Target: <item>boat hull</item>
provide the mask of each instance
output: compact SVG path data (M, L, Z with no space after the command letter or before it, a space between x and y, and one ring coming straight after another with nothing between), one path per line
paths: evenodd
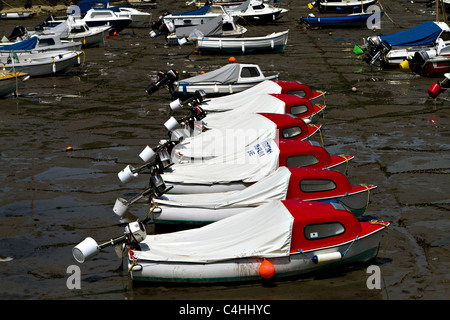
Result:
M309 27L318 27L318 28L322 27L345 28L354 28L367 27L367 23L372 14L357 14L353 15L341 16L319 17L303 17L300 19L300 23L303 23ZM381 18L384 13L380 13L380 18Z
M342 1L324 1L319 3L318 8L319 12L324 13L358 13L362 11L362 7L365 11L369 6L376 4L376 0L362 0L364 1L356 0L346 0ZM361 2L364 4L361 6Z
M207 37L196 40L196 49L201 53L207 54L214 53L242 54L259 53L282 53L286 47L288 38L288 31L272 34L265 37L233 38L213 38Z
M18 72L28 73L32 77L40 76L44 76L63 73L80 64L80 57L83 52L68 52L60 55L56 54L55 53L54 58L42 58L34 59L30 62L8 63L2 63L4 69L9 69Z
M132 280L135 281L185 283L218 283L250 281L260 281L263 279L259 272L259 268L264 258L252 258L236 259L213 263L191 263L169 262L132 261L128 255L128 263ZM275 273L271 279L281 279L313 272L321 269L340 266L351 263L364 263L375 257L377 253L382 234L381 229L365 237L361 237L350 242L335 246L322 249L291 253L290 256L266 259L275 267ZM339 252L345 254L342 258L336 261L328 261L316 263L313 262L313 257L320 254Z

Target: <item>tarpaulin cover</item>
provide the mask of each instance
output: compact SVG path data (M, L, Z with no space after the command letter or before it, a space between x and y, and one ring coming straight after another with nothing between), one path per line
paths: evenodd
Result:
M239 78L240 69L241 65L237 63L228 64L218 69L202 74L192 77L184 79L179 81L179 84L186 83L190 84L197 83L211 82L214 83L225 83L236 82Z
M259 95L255 95L253 99L249 99L248 103L240 106L235 106L234 110L231 110L224 112L208 114L203 120L204 124L209 128L225 127L229 125L231 119L237 119L241 117L245 114L254 113L273 113L286 114L286 103L282 100L276 97L269 94L261 94Z
M228 153L225 153L220 156L199 163L175 164L171 167L172 171L163 173L163 181L174 183L188 183L207 184L224 183L236 181L251 182L258 181L264 177L277 170L280 150L275 142L271 139L260 139L245 147L239 148L237 144L235 148L230 148ZM202 134L196 137L200 137L204 134Z
M245 117L241 117L237 119L230 119L228 127L214 128L206 131L198 135L191 137L185 139L174 147L174 152L181 153L184 157L197 158L202 158L217 157L234 154L238 151L265 139L274 139L278 138L278 130L276 124L262 115L256 114L249 114Z
M134 251L134 255L137 259L155 261L163 261L201 263L210 263L238 258L255 257L280 257L289 255L292 235L292 229L294 218L281 201L274 201L259 207L252 208L244 212L199 228L170 233L154 235L148 235L145 240L140 243L141 251Z
M154 201L159 204L164 212L164 205L175 207L217 209L241 207L249 207L258 206L264 203L275 200L282 200L286 199L287 190L288 190L291 173L287 167L280 167L274 172L263 178L259 181L242 190L224 192L197 194L164 194L161 199L154 199ZM186 218L189 219L189 212L186 212Z
M440 27L435 23L431 21L427 21L417 26L407 30L387 35L381 36L381 40L385 40L392 46L415 46L432 45L434 41L438 38L442 31L441 27Z
M38 41L38 37L37 36L33 36L28 39L17 42L11 44L0 46L0 50L3 51L8 51L27 50L31 50L35 48Z
M203 36L208 36L219 35L223 34L223 17L220 15L203 24L194 26L182 27L177 27L175 31L177 37L180 38L185 37L189 37L194 30L200 31Z
M270 80L266 80L250 88L240 92L220 97L211 98L206 101L202 103L201 107L206 111L213 112L218 112L232 110L252 101L256 99L259 95L264 94L280 94L282 91L282 87L278 84Z

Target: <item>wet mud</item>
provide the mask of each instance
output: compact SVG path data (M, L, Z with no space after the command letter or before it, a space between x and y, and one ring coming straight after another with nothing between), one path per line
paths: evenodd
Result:
M119 183L117 174L125 165L139 163L138 155L146 145L155 145L167 136L162 125L168 118L170 95L163 89L149 97L144 89L154 80L157 72L175 69L183 76L216 69L228 62L229 55L194 55L192 46L167 47L164 38L149 38L149 29L126 29L119 35L108 39L103 47L86 49L82 66L73 69L66 75L30 79L20 88L18 97L0 98L0 234L2 241L0 248L0 299L162 299L243 299L294 300L305 299L410 300L449 299L450 191L448 180L450 169L449 136L449 96L444 92L436 101L428 97L427 90L437 78L425 78L398 69L386 70L370 67L352 52L354 45L375 32L367 29L306 29L298 22L300 17L308 14L307 1L282 0L279 5L290 10L280 21L263 26L248 26L248 35L263 35L275 31L290 30L287 49L281 54L247 55L237 56L238 62L258 63L265 73L280 72L280 79L304 82L316 90L327 90L325 115L319 122L324 125L320 136L315 137L330 154L351 154L356 157L350 164L348 176L352 184L375 184L379 187L372 192L368 214L391 222L391 226L383 239L378 257L369 263L380 266L383 282L382 290L367 289L367 265L346 267L265 285L261 283L219 286L137 286L131 283L113 249L106 250L93 260L81 265L81 289L67 289L68 266L77 264L71 253L72 247L89 235L100 242L123 233L112 210L116 197L130 195L145 187L143 180L124 185ZM419 2L383 0L384 15L379 33L386 34L406 29L436 17L435 8ZM0 35L9 35L15 25L21 24L31 29L47 17L40 15L29 20L17 21L0 21ZM150 10L155 18L165 11L178 12L188 10L183 1L167 1Z

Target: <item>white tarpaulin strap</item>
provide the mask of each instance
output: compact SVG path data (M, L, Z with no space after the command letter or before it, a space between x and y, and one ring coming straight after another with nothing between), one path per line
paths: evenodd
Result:
M164 234L154 235L148 235L144 241L140 243L142 251L134 251L135 258L143 260L206 263L246 257L277 257L289 255L292 231L293 217L283 204L279 201L274 201L264 205L199 228Z

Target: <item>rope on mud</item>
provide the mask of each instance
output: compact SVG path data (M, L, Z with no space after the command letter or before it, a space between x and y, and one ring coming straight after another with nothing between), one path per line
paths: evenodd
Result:
M348 158L344 155L343 154L338 156L342 158L345 160L346 164L345 170L344 173L346 174L348 169L349 163L349 162Z
M360 184L360 186L365 187L367 191L367 200L365 209L363 214L362 215L363 217L366 213L369 205L370 194L370 190L368 186L364 184Z
M157 206L158 206L158 203L154 202L153 206L149 209L146 216L143 221L145 221L149 218L150 214L152 214ZM153 214L151 220L152 222L153 220Z
M323 138L321 130L321 126L320 125L310 124L310 126L311 126L318 129L321 140L322 146L324 145Z
M387 222L379 221L375 219L374 219L370 221L370 224L375 224L384 226L388 231L388 236L384 250L382 257L382 259L384 259L390 238L390 232L389 223Z

